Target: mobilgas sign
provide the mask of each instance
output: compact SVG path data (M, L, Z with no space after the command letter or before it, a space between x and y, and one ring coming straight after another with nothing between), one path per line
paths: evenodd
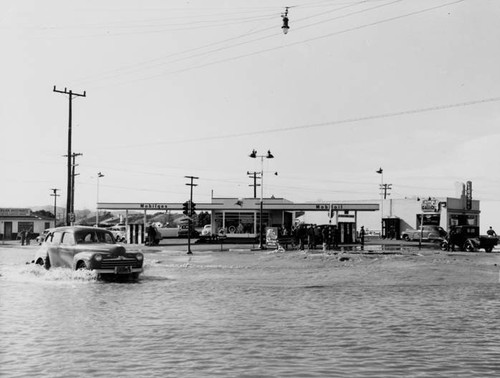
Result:
M163 203L141 203L140 206L141 209L154 209L165 210L168 208L167 204Z

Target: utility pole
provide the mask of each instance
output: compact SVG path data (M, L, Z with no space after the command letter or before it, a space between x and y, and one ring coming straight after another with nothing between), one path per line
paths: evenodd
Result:
M251 178L253 177L253 179L254 183L249 185L254 187L254 196L253 198L257 199L257 187L261 185L259 184L257 184L257 179L260 179L261 177L256 175L260 175L260 172L251 172L247 171L247 175Z
M187 254L190 255L192 254L191 247L191 236L192 220L192 216L193 196L193 187L198 185L193 183L194 178L195 179L199 179L199 177L190 176L186 176L184 177L190 179L190 183L186 183L186 185L190 186L190 197L189 204L190 208L189 211L191 215L189 216L188 221L188 249Z
M80 174L75 173L75 167L77 166L76 161L76 157L79 156L83 156L83 154L81 153L73 153L72 156L73 161L72 162L72 186L71 191L72 189L71 196L71 213L75 214L74 213L74 208L75 190L75 177Z
M64 89L64 91L60 90L57 90L55 84L52 91L63 94L68 95L69 103L69 109L68 132L68 143L67 164L67 190L66 213L66 225L70 225L70 216L72 201L71 195L72 193L72 159L71 161L72 153L72 101L74 97L86 97L86 91L83 92L83 94L75 93L71 90Z
M390 196L390 193L388 193L392 188L392 184L381 184L380 187L381 191L382 189L381 195L383 195L383 199L386 199L389 194Z
M74 196L75 190L75 177L80 174L76 173L75 174L75 169L78 164L76 164L76 157L80 156L84 156L83 155L82 153L73 153L71 156L72 162L71 166L70 195L69 193L70 201L70 205L67 211L68 211L69 214L74 214L74 202L75 194ZM67 157L67 155L63 155L63 157ZM70 223L72 222L70 218Z
M54 197L54 227L56 227L57 219L57 197L61 195L57 194L57 190L58 191L61 189L52 188L53 194L50 195Z

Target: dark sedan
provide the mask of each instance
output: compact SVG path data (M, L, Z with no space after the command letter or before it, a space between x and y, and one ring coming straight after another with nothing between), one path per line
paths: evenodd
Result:
M132 278L137 278L142 271L144 258L141 253L126 252L125 247L116 243L113 234L105 229L90 227L77 226L73 227L63 227L52 229L46 237L42 247L36 252L34 262L45 266L48 270L52 267L67 267L74 270L83 269L93 270L99 274L121 276L127 275Z

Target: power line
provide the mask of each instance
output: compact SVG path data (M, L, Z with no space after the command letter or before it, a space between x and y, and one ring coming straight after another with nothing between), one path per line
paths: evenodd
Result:
M163 59L196 51L242 38L246 38L251 35L258 34L270 30L275 30L277 26L273 26L257 30L253 32L247 33L221 41L209 44L199 47L168 55L162 58L158 58L133 65L128 67L108 71L110 74L101 74L110 79L121 75L116 71L125 71L131 73L135 71L134 67L141 68L149 64L153 64L149 68L153 68L157 66L161 66L215 53L225 50L260 41L267 39L276 37L276 32L262 37L256 38L227 46L223 46L218 48L165 62L161 62ZM295 29L298 30L326 22L355 15L397 3L404 0L397 0L392 2L376 6L347 14L310 25L303 26ZM336 12L368 2L368 0L359 1L342 7L337 7L331 10L326 11L301 19L294 20L294 22L299 22L324 15L328 13ZM143 78L127 81L127 83L145 80L169 74L169 72ZM204 65L194 67L172 73L177 73L196 68L203 67ZM273 19L276 16L272 15ZM274 50L275 48L270 49Z
M391 118L400 116L416 114L469 106L500 101L500 97L489 98L464 102L427 107L380 114L375 115L355 117L337 121L331 121L319 123L294 126L284 127L280 128L251 131L240 133L203 137L180 140L173 140L166 142L159 142L144 144L123 145L115 148L144 147L173 144L225 139L249 136L270 134L300 130L347 124L366 121Z
M141 81L153 79L164 76L177 74L218 64L236 60L286 48L322 39L344 34L350 32L355 31L374 26L417 15L466 1L467 0L458 0L432 7L427 8L417 11L411 12L366 24L360 25L346 29L331 33L280 46L276 46L252 52L218 60L192 66L173 71L146 76L121 83L123 85ZM385 6L394 4L403 0L397 0L390 3L376 6L369 9L370 10L376 9ZM264 37L241 43L232 47L265 39L272 37L270 36ZM358 14L367 10L363 10L361 11L353 12L353 14Z

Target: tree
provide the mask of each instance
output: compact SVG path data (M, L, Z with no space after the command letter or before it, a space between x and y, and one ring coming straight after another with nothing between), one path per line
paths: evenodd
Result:
M199 227L203 227L204 225L211 224L211 217L210 213L206 212L201 212L198 214L197 221L197 226Z
M54 214L52 212L44 210L39 210L32 213L33 215L38 216L45 218L54 218Z

